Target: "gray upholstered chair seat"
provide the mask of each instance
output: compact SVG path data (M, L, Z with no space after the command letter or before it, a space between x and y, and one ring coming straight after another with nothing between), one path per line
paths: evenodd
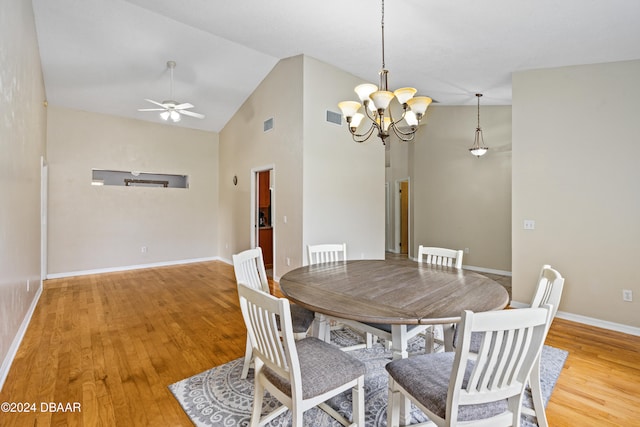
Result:
M300 363L303 399L308 399L336 388L345 383L365 374L366 370L364 363L332 345L313 337L295 341ZM283 378L265 366L263 370L264 376L281 391L289 396L291 395L291 386L288 378Z
M470 353L477 353L480 351L480 347L482 342L482 334L478 333L472 333L471 338L469 349ZM458 343L459 332L458 329L458 325L455 325L454 329L453 342L453 347L456 348Z
M424 406L429 408L441 418L445 418L448 390L455 355L454 351L444 353L426 354L393 361L386 365L386 370L396 382ZM474 420L481 418L488 418L502 413L508 409L506 398L494 402L483 404L459 406L458 421ZM462 387L465 387L474 365L471 360L466 368Z
M302 333L306 333L312 325L315 316L314 312L295 304L290 305L293 330L294 334Z

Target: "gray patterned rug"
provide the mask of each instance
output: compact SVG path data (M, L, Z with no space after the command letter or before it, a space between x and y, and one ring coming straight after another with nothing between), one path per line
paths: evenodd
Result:
M173 384L168 387L196 426L248 426L253 397L253 369L250 370L246 380L239 379L244 359L240 358ZM367 369L365 377L365 392L366 426L386 427L387 381L387 374L384 367L391 359L391 353L381 344L376 344L374 348L354 350L349 353L365 362ZM542 354L541 373L543 397L547 403L568 354L566 351L544 346ZM314 408L304 413L304 426L342 426L322 410ZM349 391L326 402L333 408L350 419L351 409L351 392ZM331 331L333 342L346 346L361 342L361 337L350 329ZM282 427L291 425L291 414L287 411L267 425ZM270 412L281 404L267 393L263 402L263 414ZM427 420L420 410L413 408L413 423ZM410 341L411 351L420 351L423 339L418 338ZM537 425L533 419L523 415L522 427L532 427ZM530 395L525 395L525 406L532 407Z

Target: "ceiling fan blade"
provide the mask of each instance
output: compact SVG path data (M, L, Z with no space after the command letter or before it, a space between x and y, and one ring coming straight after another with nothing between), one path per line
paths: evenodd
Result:
M138 111L143 111L141 112L148 111L164 111L167 109L165 108L150 108L148 109L138 109Z
M179 110L191 108L195 107L191 104L189 103L184 103L176 105L175 105L174 109L177 110Z
M163 104L159 102L149 99L145 99L145 101L147 101L151 103L159 106L164 108L165 110L166 108L167 107Z
M177 110L179 113L185 115L201 119L203 119L205 116L202 114L190 111L184 110Z

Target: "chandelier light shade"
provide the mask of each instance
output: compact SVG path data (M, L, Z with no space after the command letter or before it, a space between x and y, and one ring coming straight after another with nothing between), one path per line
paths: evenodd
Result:
M470 153L478 158L486 154L489 149L484 143L483 135L482 130L480 126L480 98L484 95L480 94L476 94L477 100L477 126L475 131L475 135L474 142L471 148L469 148Z
M351 101L342 101L338 105L345 119L354 141L361 143L368 140L375 132L386 146L386 140L392 132L402 141L409 141L413 140L419 125L432 101L428 96L415 96L417 89L408 87L401 88L391 92L388 88L388 71L385 67L384 50L384 0L382 0L382 17L381 21L382 39L382 68L379 74L380 82L378 86L369 83L358 85L354 90L361 102ZM402 108L402 115L396 120L393 116L391 110L391 102L395 98ZM366 116L371 123L368 130L358 134L359 128Z

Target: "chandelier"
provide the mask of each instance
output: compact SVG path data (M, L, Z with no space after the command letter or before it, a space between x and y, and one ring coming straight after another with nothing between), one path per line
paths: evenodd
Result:
M489 148L485 146L483 136L482 130L480 126L480 98L484 95L480 94L476 94L477 100L477 126L476 128L474 142L472 146L469 150L472 155L479 157L483 156L487 152Z
M402 141L409 141L413 140L419 124L433 99L425 96L414 96L417 90L409 87L401 88L392 92L388 90L388 71L385 67L384 26L384 0L382 0L382 17L381 21L382 45L382 68L379 73L379 86L372 84L360 84L354 90L362 103L354 101L343 101L338 104L347 123L353 140L360 143L365 141L375 133L386 146L386 140L392 132ZM390 104L394 97L402 107L402 114L396 121L393 117ZM369 129L361 134L357 132L360 125L365 116L372 122ZM364 114L358 112L364 105Z

